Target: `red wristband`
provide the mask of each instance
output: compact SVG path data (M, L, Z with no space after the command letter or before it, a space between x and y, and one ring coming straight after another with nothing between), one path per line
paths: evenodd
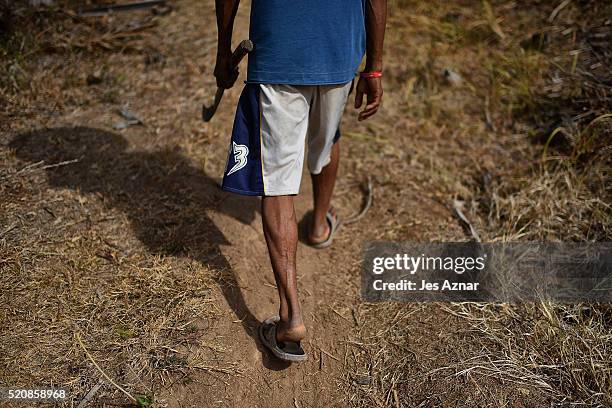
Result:
M365 78L378 78L382 77L382 71L373 71L369 72L362 72L360 73L360 77Z

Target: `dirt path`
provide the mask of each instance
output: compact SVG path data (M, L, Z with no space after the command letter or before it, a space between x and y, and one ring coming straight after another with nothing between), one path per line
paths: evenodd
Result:
M340 302L353 302L356 293L340 293L330 288L326 283L333 272L330 254L300 245L298 252L299 283L306 323L311 330L306 346L311 357L305 364L287 365L272 358L263 350L256 338L257 325L246 316L236 316L234 299L229 301L220 295L218 304L222 311L213 335L225 337L227 343L226 358L238 363L240 375L230 377L226 384L220 382L210 387L203 387L199 384L171 391L167 399L180 407L203 406L215 406L214 401L223 401L222 406L243 406L246 400L252 406L332 406L345 397L337 389L343 385L345 373L342 368L346 348L340 342L345 339L348 323L333 317L328 300L333 298ZM222 229L230 244L223 248L223 254L229 261L249 311L258 322L277 311L277 296L263 238L260 218L255 218L249 226L227 216L212 216L213 221ZM307 209L309 191L303 191L303 197L297 201L296 211L301 220ZM240 324L239 318L245 320L246 324ZM228 197L227 201L235 201L233 197ZM237 201L229 205L240 205Z
M361 199L359 184L369 174L376 180L373 207L362 223L343 227L331 248L319 252L301 243L298 248L298 275L300 295L309 336L305 346L311 357L305 364L285 365L273 359L260 347L256 333L257 323L277 311L277 297L261 227L258 199L223 194L214 184L223 170L234 110L241 88L240 83L226 93L219 111L211 123L203 124L199 118L200 105L214 94L213 66L216 41L213 2L180 0L174 12L161 18L142 46L152 50L143 62L142 54L125 52L103 54L63 72L67 80L41 81L40 98L23 117L13 133L33 132L35 138L31 148L18 153L18 169L35 162L55 163L85 154L88 159L61 174L50 171L29 191L39 199L37 211L27 209L17 188L15 226L27 215L65 217L69 225L91 223L88 212L101 211L89 240L106 248L108 239L114 242L111 253L124 246L127 267L112 257L109 268L124 268L131 277L142 263L180 277L211 279L211 312L196 322L197 342L182 341L182 354L204 356L208 364L183 377L167 379L161 388L154 389L155 397L169 407L215 407L220 406L287 407L388 406L436 406L538 406L537 397L517 404L515 387L495 379L451 375L454 363L468 355L466 350L480 354L480 344L460 320L441 311L440 305L366 305L359 300L361 245L368 240L441 241L466 240L465 234L447 207L452 198L470 194L457 172L469 168L494 168L493 158L480 154L493 137L486 133L482 115L462 91L440 90L432 72L417 71L431 66L429 40L414 44L414 73L401 61L389 61L389 101L375 119L357 125L354 111L348 108L343 124L343 156L334 204L346 216L358 210ZM125 103L144 120L145 126L116 130L111 126L118 121L117 108ZM115 79L96 88L71 84L70 78L101 70ZM300 221L309 211L311 199L310 179L305 173L295 208ZM405 48L403 20L394 22L387 39L389 52ZM247 37L249 4L241 4L234 35L235 43ZM469 112L470 117L451 131L440 117L454 111ZM58 107L59 115L48 105L49 95L67 90L73 99ZM392 339L385 330L375 330L381 314L397 328ZM404 364L396 377L388 378L379 361L393 367L396 359ZM78 233L65 227L56 244L65 249L70 241ZM76 252L57 261L62 268L82 256ZM41 66L66 63L61 56L41 61ZM146 381L125 374L124 383L140 385ZM86 364L76 377L90 375L98 375ZM53 224L41 223L47 236L54 237ZM461 136L475 134L474 144L467 147ZM29 225L28 237L38 235L39 224ZM46 135L64 142L43 146ZM386 346L400 348L396 355L385 355ZM69 331L67 343L76 351ZM95 356L104 356L104 350L94 350ZM87 145L88 137L100 144Z
M225 364L237 364L239 373L205 388L198 383L169 390L167 395L159 395L168 401L170 406L184 407L203 406L243 406L247 400L250 406L306 407L315 406L333 406L344 400L344 393L340 391L346 380L343 368L346 346L342 343L350 326L347 318L331 317L334 313L330 308L330 298L346 305L356 300L355 288L344 293L337 291L333 283L333 252L343 250L337 247L327 251L317 251L301 243L298 249L298 278L304 316L310 331L306 346L311 357L305 364L287 365L271 357L265 352L257 339L257 323L277 311L277 296L259 216L259 200L225 194L218 205L224 207L224 212L211 212L210 218L223 233L229 244L221 247L222 254L228 261L241 293L230 290L218 294L218 305L221 313L211 336L225 339ZM222 111L212 124L224 122L222 128L227 131L240 88L239 83L223 102ZM300 195L296 200L296 212L299 220L303 219L309 209L311 193L309 176L305 172ZM249 4L242 4L236 23L235 39L247 38ZM254 212L242 220L224 214L244 212L245 207ZM206 13L213 13L212 4L206 6ZM213 52L206 55L208 61L213 61ZM214 27L207 25L206 31L214 31ZM244 297L245 309L239 297Z
M355 386L355 348L348 345L360 342L358 336L359 279L357 266L360 258L361 243L369 235L368 228L375 222L371 218L363 223L345 228L340 234L333 247L327 250L317 251L301 243L298 248L298 271L299 287L306 324L310 331L306 346L311 358L306 364L285 365L270 357L258 343L256 331L258 322L277 311L277 297L258 212L259 200L229 195L224 195L219 204L223 211L212 211L208 215L229 243L221 247L222 256L227 260L240 291L225 290L218 293L219 317L208 336L222 341L226 348L219 366L237 366L239 374L211 382L205 380L171 388L159 396L168 401L170 406L184 407L203 406L243 406L247 400L250 406L295 407L345 406L350 396L348 389ZM210 126L215 130L219 129L220 140L215 142L216 150L222 152L240 87L236 85L226 97L221 110ZM346 215L358 210L362 194L356 184L366 174L359 170L351 185L344 180L339 181L338 196L349 195L351 199L336 199L336 204ZM296 212L299 220L303 220L311 205L311 189L309 177L305 171L302 182L301 193L296 200ZM242 4L236 21L234 39L247 38L249 4ZM415 218L428 219L441 215L447 220L449 215L440 208L422 208L428 205L424 203L414 208ZM424 328L415 328L414 332L426 337L432 329L435 336L436 324ZM210 19L204 29L210 36L215 31ZM213 13L211 6L197 5L208 13ZM213 50L203 58L213 62ZM352 115L347 120L349 130L354 120ZM243 219L228 214L243 214ZM366 370L365 381L371 381ZM344 172L351 171L344 165Z

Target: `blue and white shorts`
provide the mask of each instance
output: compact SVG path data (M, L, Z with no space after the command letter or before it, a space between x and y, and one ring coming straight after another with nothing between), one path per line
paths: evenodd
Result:
M339 137L339 126L352 82L339 85L307 85L301 86L258 84L246 84L239 99L222 187L224 190L246 195L273 196L298 194L299 190L305 153L308 144L307 163L310 173L319 174L330 161L332 147Z

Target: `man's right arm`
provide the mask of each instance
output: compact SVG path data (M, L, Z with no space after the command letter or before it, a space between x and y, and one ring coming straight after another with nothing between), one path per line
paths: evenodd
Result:
M217 80L217 85L222 88L231 88L234 84L238 76L238 71L236 67L232 67L231 62L231 53L232 55L231 45L234 21L238 8L240 0L216 0L215 3L217 22L218 34L218 44L216 62L214 73Z

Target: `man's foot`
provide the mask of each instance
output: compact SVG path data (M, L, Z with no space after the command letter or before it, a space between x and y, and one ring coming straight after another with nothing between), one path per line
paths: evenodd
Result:
M330 208L323 222L316 225L314 217L312 217L308 234L308 240L311 246L318 248L324 248L332 244L333 235L340 224L338 216L334 208Z
M298 343L306 337L307 332L306 328L303 323L295 326L286 326L280 320L277 325L276 336L277 342L293 342Z

